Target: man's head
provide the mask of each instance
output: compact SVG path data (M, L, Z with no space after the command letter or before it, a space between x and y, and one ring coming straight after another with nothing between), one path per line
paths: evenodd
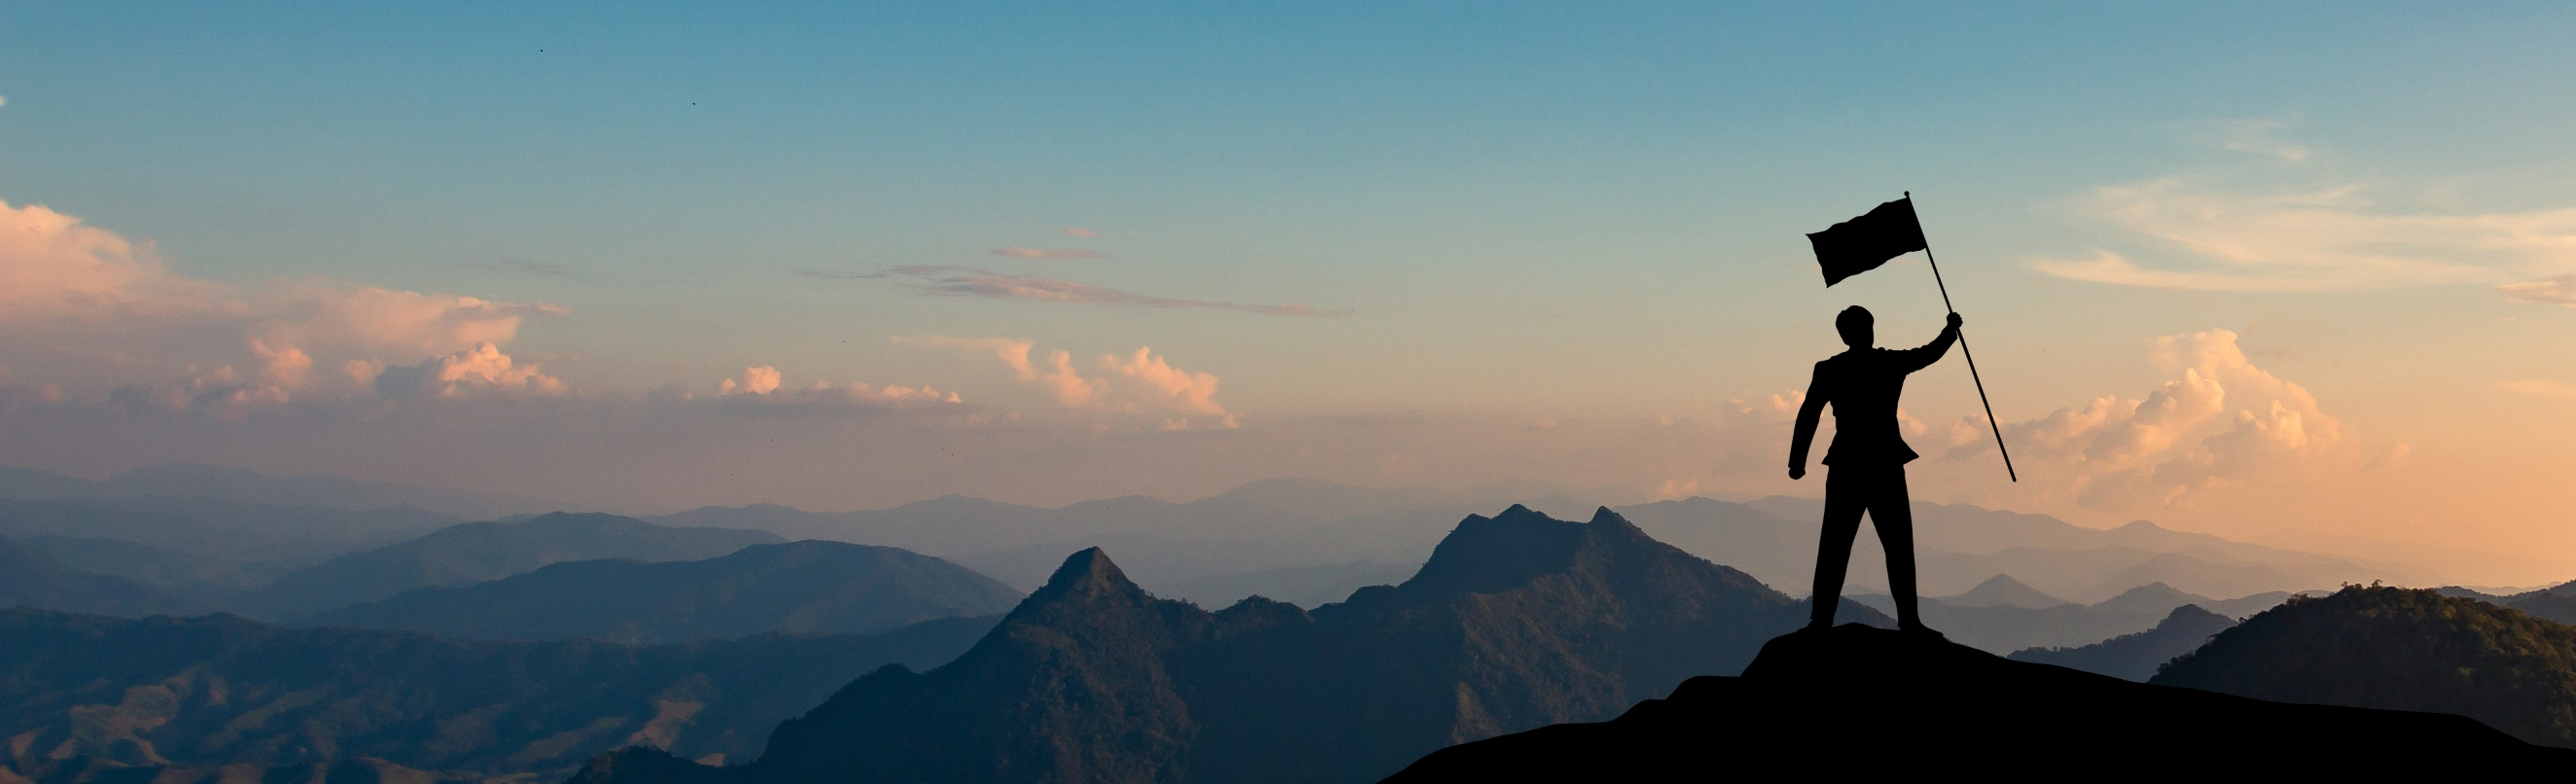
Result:
M1874 346L1874 316L1864 308L1856 305L1839 312L1834 324L1845 343L1853 348L1868 348Z

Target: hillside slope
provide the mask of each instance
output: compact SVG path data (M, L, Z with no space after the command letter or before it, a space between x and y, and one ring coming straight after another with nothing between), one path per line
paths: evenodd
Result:
M532 572L466 587L414 589L382 601L333 610L300 620L302 625L408 630L466 639L540 640L586 638L638 644L736 638L770 632L805 634L870 633L937 618L998 615L1011 609L1022 595L996 581L942 560L897 549L820 541L751 546L718 558L648 564L622 559L556 563Z
M2472 717L2529 742L2576 748L2576 628L2473 599L2449 597L2432 590L2352 586L2322 598L2296 598L2217 635L2209 644L2170 665L2150 682L2278 701L2450 713Z
M50 758L83 758L136 766L300 765L377 758L413 768L496 775L537 773L556 779L591 755L628 744L654 745L695 759L718 754L737 760L756 752L767 732L781 720L811 708L849 679L889 663L929 666L946 661L990 628L993 618L938 621L876 636L758 637L735 642L642 646L586 642L528 643L464 642L398 632L279 628L228 615L130 620L19 609L0 612L0 736L11 738L9 766L19 772L60 767Z
M85 573L65 567L47 554L8 537L0 535L0 608L15 607L124 616L204 612L204 604L167 594L133 580Z
M2148 681L2162 665L2201 647L2214 635L2234 625L2236 620L2192 605L2185 605L2175 609L2152 629L2077 647L2028 648L2010 653L2010 660L2056 665L2139 682Z

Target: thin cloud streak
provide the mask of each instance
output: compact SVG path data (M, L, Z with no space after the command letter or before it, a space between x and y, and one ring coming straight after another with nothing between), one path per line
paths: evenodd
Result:
M991 251L990 255L1027 259L1054 260L1062 260L1096 258L1107 258L1104 254L1089 249L1069 248L1050 248L1006 247Z
M2179 268L2142 266L2120 252L2095 248L2093 258L2040 258L2030 264L2038 272L2065 278L2123 285L2226 291L2281 292L2353 291L2480 283L2492 285L2520 278L2564 273L2576 267L2576 208L2460 215L2375 211L2358 186L2264 195L2233 192L2185 177L2169 177L2135 184L2100 188L2078 206L2081 212L2166 246L2187 262ZM2541 280L2507 287L2506 293L2527 301L2554 301Z
M933 294L994 299L1017 299L1067 303L1140 306L1158 308L1202 308L1232 310L1280 316L1346 316L1349 310L1324 310L1301 304L1266 305L1158 297L1068 281L1015 275L963 267L939 265L909 265L870 274L805 272L807 276L858 279L896 275L928 279L923 289Z
M2568 274L2528 281L2498 285L2497 289L2505 293L2509 299L2522 302L2576 307L2576 274Z

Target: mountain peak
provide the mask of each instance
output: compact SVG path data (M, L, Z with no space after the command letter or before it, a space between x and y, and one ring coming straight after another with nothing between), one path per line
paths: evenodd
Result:
M1030 596L1027 603L1033 605L1068 599L1089 599L1106 596L1116 596L1143 601L1145 593L1114 564L1103 548L1096 546L1071 554L1052 575L1044 586Z
M1941 603L1958 607L1983 607L2006 606L2034 609L2042 609L2071 603L2040 591L2008 575L1999 573L1958 596L1940 598Z

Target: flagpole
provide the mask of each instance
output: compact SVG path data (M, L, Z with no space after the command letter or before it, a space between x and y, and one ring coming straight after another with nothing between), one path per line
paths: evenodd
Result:
M1973 360L1973 356L1962 331L1959 337L1959 345L1971 371L1972 379L1980 395L1980 400L1989 419L1990 428L1995 436L1999 451L2006 465L2009 479L2017 484L2017 474L2012 465L1995 417ZM1946 286L1941 277L1927 236L1924 249L1946 308L1952 315L1957 313L1947 294ZM1904 194L1911 206L1909 190Z

